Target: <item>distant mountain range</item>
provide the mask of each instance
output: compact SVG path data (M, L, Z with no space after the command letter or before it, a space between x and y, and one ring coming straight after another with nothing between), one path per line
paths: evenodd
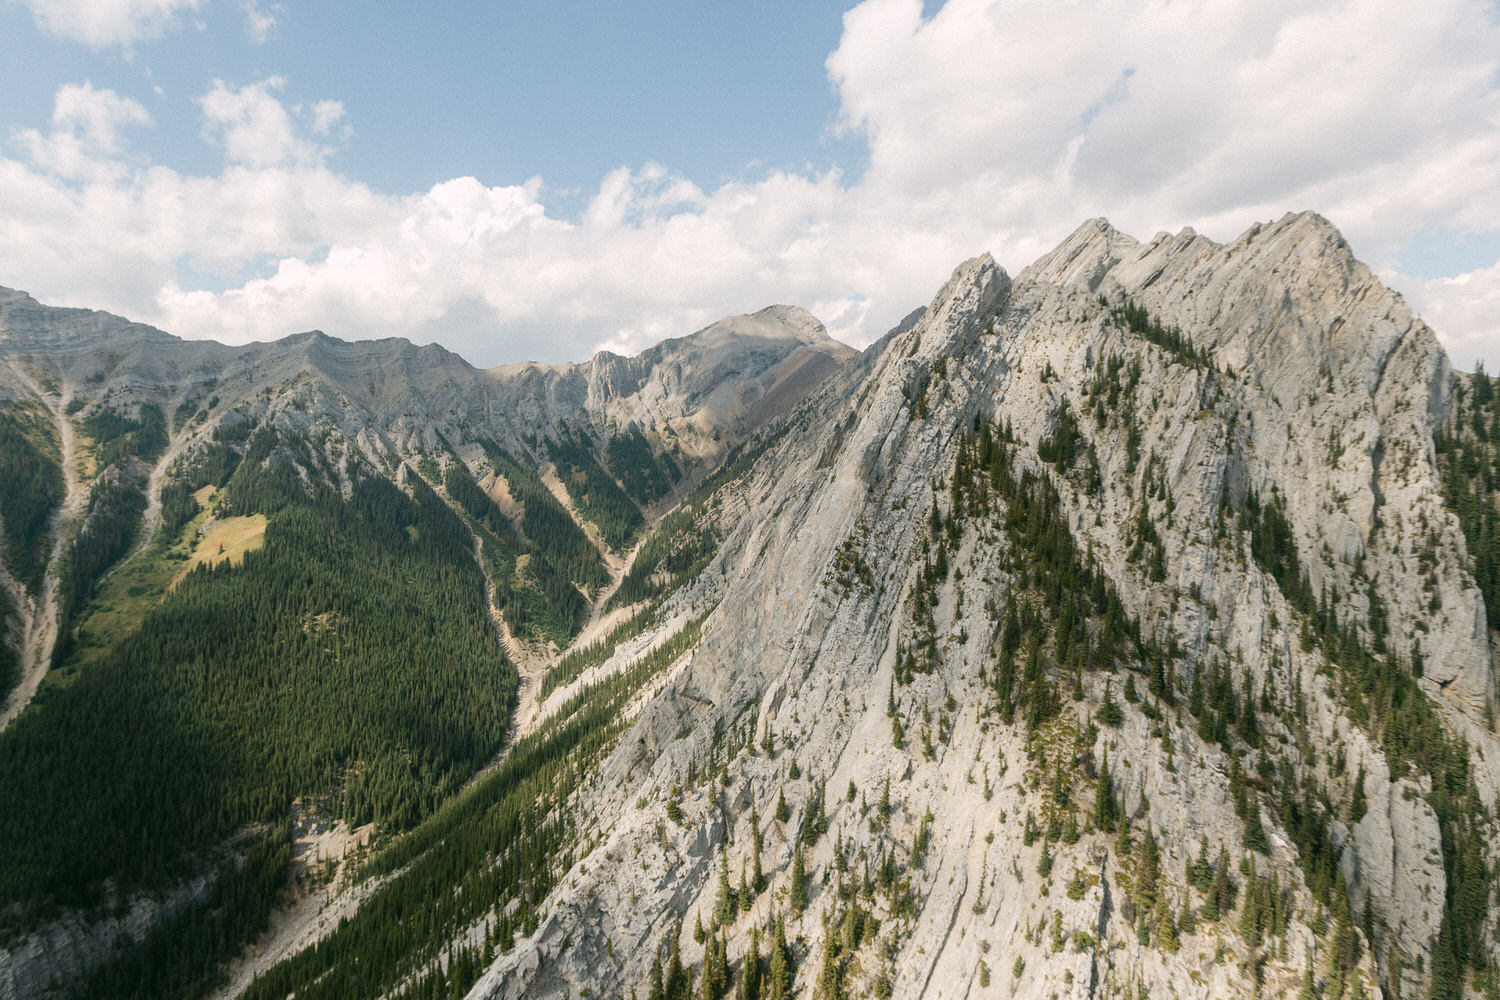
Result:
M1015 277L984 256L961 264L931 303L862 354L836 342L804 309L777 305L622 358L477 370L441 347L303 334L245 348L185 340L102 313L51 308L0 289L1 646L0 997L840 997L1480 996L1497 987L1494 615L1500 604L1500 403L1491 378L1454 373L1433 335L1318 216L1304 212L1219 244L1187 231L1141 243L1096 219Z

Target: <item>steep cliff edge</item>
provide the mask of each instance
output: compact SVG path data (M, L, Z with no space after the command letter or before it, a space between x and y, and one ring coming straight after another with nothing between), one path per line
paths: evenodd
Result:
M0 289L0 441L6 469L38 474L7 487L0 555L3 570L0 748L7 850L0 860L0 997L110 993L140 978L165 990L175 974L205 984L277 902L285 870L295 888L328 876L289 863L294 828L372 821L386 840L416 824L504 751L519 666L532 686L573 639L597 620L655 512L712 471L719 457L802 398L853 354L805 311L784 306L730 319L631 359L602 355L579 367L482 372L441 347L392 340L347 343L314 331L244 348L189 341L100 312L43 306L22 293ZM249 528L243 548L226 554L224 532ZM198 752L163 752L190 730ZM398 702L381 702L409 672L412 685ZM198 669L216 677L207 690L187 691ZM357 804L371 788L382 805Z
M1433 438L1450 411L1453 373L1430 331L1370 275L1326 221L1306 213L1257 227L1222 247L1189 232L1141 244L1095 220L1013 280L984 257L962 264L923 317L825 382L758 462L702 515L724 538L714 562L678 599L713 611L691 664L655 698L569 811L592 846L554 891L538 932L495 961L471 996L647 995L653 961L678 951L690 974L737 981L756 942L762 973L782 976L790 954L797 995L960 996L1294 995L1308 982L1323 995L1449 995L1496 961L1489 907L1497 744L1487 725L1495 688L1485 615L1458 520L1444 503ZM739 874L758 856L768 882L741 900Z

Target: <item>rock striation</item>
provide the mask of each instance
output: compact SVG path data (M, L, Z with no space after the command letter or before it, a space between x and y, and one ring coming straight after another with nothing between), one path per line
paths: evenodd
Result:
M1492 802L1497 789L1493 649L1459 521L1444 503L1434 443L1451 409L1454 373L1431 331L1370 273L1326 220L1307 212L1255 227L1223 246L1187 230L1141 243L1095 219L1014 278L984 255L961 265L924 313L826 380L711 517L725 538L712 565L678 600L714 611L691 663L643 712L573 813L598 845L572 867L536 934L493 964L470 997L644 995L650 969L676 934L689 967L707 955L681 928L710 922L721 856L737 874L759 840L769 881L751 909L722 925L732 965L781 916L798 962L797 996L981 997L1295 995L1310 975L1319 989L1427 995L1445 920L1444 836L1432 787L1341 687L1327 647L1309 638L1295 584L1279 585L1237 511L1277 509L1305 592L1329 604L1354 643L1382 642L1427 664L1417 685L1450 734L1462 734L1477 797ZM996 717L998 609L1024 594L1026 574L997 527L965 519L951 483L980 422L1006 429L1022 471L1050 484L1073 547L1096 562L1148 647L1164 651L1179 697L1129 699L1117 724L1100 724L1101 713L1147 683L1143 673L1081 670L1052 727L1033 733ZM1270 879L1291 914L1273 942L1240 916L1206 919L1194 865L1223 847L1242 894ZM1056 753L1081 776L1107 769L1136 848L1096 828L1037 837L1033 817L1088 812L1082 778L1060 795ZM1187 709L1188 692L1221 672L1257 710L1264 743L1209 739ZM1306 787L1339 870L1337 887L1319 874L1293 787ZM894 855L910 895L897 905L849 888ZM755 736L714 781L692 780L737 725ZM1138 913L1146 837L1169 933ZM1361 944L1343 969L1325 965L1336 910ZM849 913L862 907L879 920L875 946L848 937ZM933 664L913 676L906 662L924 627L932 629ZM1079 458L1069 469L1053 458L1061 427ZM925 576L940 545L948 568L935 586ZM792 885L799 849L811 887ZM815 817L828 832L801 837Z
M250 348L188 343L100 313L44 308L20 293L0 292L0 397L24 398L46 381L83 407L159 405L174 418L161 469L229 422L252 421L336 438L405 486L436 456L466 465L506 510L515 499L483 469L495 445L548 472L548 443L634 434L695 470L651 506L657 531L637 551L698 552L649 622L544 701L538 719L626 672L692 621L698 641L622 702L625 730L549 815L570 837L524 932L511 934L518 898L422 951L407 984L485 951L474 999L649 995L654 966L674 954L710 994L760 968L768 997L982 998L1475 995L1499 961L1491 875L1500 865L1494 636L1449 455L1479 421L1459 421L1472 377L1455 374L1432 332L1360 262L1326 219L1301 212L1219 244L1188 230L1140 242L1096 218L1015 276L984 255L960 264L932 301L862 354L834 342L805 310L776 305L625 358L476 370L449 352L396 340L349 344L313 332ZM51 974L78 976L91 947L75 920L0 954L0 983L42 982L49 948L70 954Z

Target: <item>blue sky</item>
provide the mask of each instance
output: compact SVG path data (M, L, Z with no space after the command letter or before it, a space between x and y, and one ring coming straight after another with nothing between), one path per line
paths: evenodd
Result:
M553 2L535 5L443 2L410 6L402 17L370 17L368 3L283 3L268 12L277 22L263 42L250 40L243 6L204 4L167 35L101 51L37 30L30 10L20 3L0 3L0 59L6 67L0 114L11 125L38 125L50 118L55 90L61 82L87 80L141 100L157 122L146 142L157 160L195 174L216 169L218 153L200 140L196 98L213 78L247 82L280 75L286 82L279 95L289 103L335 98L343 104L351 130L329 163L390 194L421 190L456 176L471 175L488 184L520 183L538 174L576 211L610 168L656 160L708 187L767 166L861 169L864 144L832 135L839 104L822 62L838 43L845 2L762 0L747 4Z
M1222 0L1210 6L1087 0L1065 6L1000 0L706 3L371 4L255 0L0 0L0 280L51 302L107 308L188 336L260 340L315 326L344 337L399 335L444 342L477 362L580 359L601 346L626 351L777 300L806 305L850 343L865 344L934 291L957 261L987 249L1014 272L1095 214L1142 238L1190 225L1219 240L1289 210L1318 209L1342 229L1360 254L1437 328L1460 367L1500 360L1500 26L1488 0Z

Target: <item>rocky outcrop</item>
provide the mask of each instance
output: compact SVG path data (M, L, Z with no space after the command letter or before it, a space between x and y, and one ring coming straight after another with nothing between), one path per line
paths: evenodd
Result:
M184 908L207 899L213 887L212 878L204 876L174 887L160 896L142 894L92 913L68 913L16 941L0 944L0 1000L22 1000L70 995L69 986L87 977L90 972L111 959L125 955L165 921Z
M105 399L132 412L142 403L160 405L169 417L203 415L192 432L205 437L227 413L263 418L270 411L309 427L321 417L350 439L368 442L372 454L426 450L490 439L524 456L533 441L578 433L600 440L634 428L691 459L714 460L758 427L787 411L856 352L833 339L810 313L793 306L772 306L748 316L729 317L689 336L662 342L632 359L604 352L582 365L518 364L482 371L437 345L418 346L402 339L345 343L315 330L265 344L230 347L209 341L189 341L101 312L43 306L21 292L0 288L0 362L0 398L24 398L32 393L13 366L71 389L79 407Z
M147 491L147 538L161 515L161 491L178 456L190 458L221 429L254 424L300 433L323 448L326 467L300 472L327 477L349 495L351 448L405 487L420 457L454 452L478 465L491 441L540 467L548 461L547 441L567 437L600 448L621 431L647 433L654 449L698 462L688 476L708 472L713 460L770 420L794 406L854 354L801 308L774 306L750 316L727 318L696 334L661 344L633 359L603 353L584 365L536 366L480 371L441 347L398 340L347 343L314 331L244 348L186 340L100 312L43 306L23 293L0 288L0 405L13 400L41 401L62 422L87 418L103 407L134 417L147 407L160 407L170 439L150 470L133 458L127 486ZM122 947L134 946L188 900L203 898L212 885L207 878L165 898L144 894L112 912L68 913L0 948L0 999L65 994ZM58 553L83 523L90 483L122 479L120 469L89 470L89 481L75 489L70 436L63 432L69 510L56 543ZM24 661L34 664L0 719L0 728L25 709L48 666L51 641ZM55 592L61 561L53 555L45 594Z
M1451 370L1432 333L1361 265L1326 220L1303 213L1218 245L1189 231L1141 244L1096 219L1013 280L985 256L962 264L922 316L828 379L717 515L726 539L713 566L678 599L718 608L688 669L648 706L574 813L601 844L573 867L537 935L497 961L470 996L540 997L641 992L654 955L675 930L713 911L718 851L737 874L759 829L770 887L725 928L732 963L780 911L802 965L796 993L812 996L849 874L895 850L913 895L907 910L880 910L881 937L845 967L848 995L957 996L1293 995L1309 970L1325 986L1328 921L1304 841L1276 788L1279 768L1327 798L1324 832L1337 845L1349 911L1372 913L1345 987L1424 989L1445 905L1443 847L1429 787L1393 759L1349 701L1239 516L1253 499L1282 511L1301 576L1358 642L1373 642L1369 593L1382 599L1395 658L1414 640L1429 667L1421 682L1432 704L1473 741L1475 781L1491 795L1496 740L1476 723L1495 694L1484 615L1455 518L1442 505L1432 434L1447 406ZM982 420L1009 429L1022 467L1053 484L1070 536L1100 567L1148 642L1170 650L1182 701L1125 707L1120 726L1088 728L1107 698L1120 700L1125 675L1082 672L1059 728L1031 736L994 716L996 609L1022 585L996 528L964 523L933 599L936 669L898 683L898 660L916 632L911 608L938 524L954 516L948 492L961 438ZM1122 807L1160 848L1160 890L1180 946L1163 946L1133 910L1140 862L1100 831L1052 842L1028 832L1029 817L1049 814L1048 753L1057 752L1085 775L1108 763ZM1251 872L1284 888L1293 913L1274 946L1247 939L1232 918L1192 923L1204 895L1190 885L1189 864L1224 847L1242 892ZM1184 706L1187 689L1220 668L1244 698L1260 691L1268 740L1260 750L1206 741ZM799 915L789 907L793 844L820 787L829 831L807 850L811 901ZM687 781L728 729L754 721L755 744L727 766L727 783ZM1072 420L1081 471L1042 459L1044 448ZM1242 767L1253 774L1248 808L1268 837L1257 851L1237 802ZM1156 332L1134 330L1118 311L1128 301L1146 312ZM1358 770L1368 807L1352 827L1345 823ZM1161 539L1158 565L1141 555L1143 517ZM1435 538L1436 563L1419 568L1417 553ZM1438 579L1435 615L1422 573ZM662 821L669 799L684 821ZM703 951L683 937L689 965Z
M516 365L479 373L442 349L392 341L348 345L314 333L248 349L186 344L94 313L50 312L18 294L0 295L0 359L119 406L158 401L189 436L228 418L334 429L402 483L419 472L407 459L451 449L474 466L489 440L545 465L545 440L638 432L707 471L734 443L755 437L754 461L691 514L718 554L670 597L653 637L624 643L578 685L603 677L679 625L707 614L699 641L632 702L632 725L563 810L575 847L532 932L491 964L472 997L641 996L654 959L676 934L689 967L703 963L707 945L682 929L715 922L721 869L735 884L758 851L767 883L718 929L737 968L752 938L784 920L798 996L987 997L1287 996L1299 992L1424 995L1451 955L1455 823L1492 871L1500 857L1493 819L1476 806L1500 794L1490 636L1460 523L1445 502L1434 437L1451 412L1454 374L1431 332L1362 265L1325 219L1300 213L1217 244L1189 230L1140 242L1095 219L1015 277L984 255L963 263L930 303L857 358L802 310L778 305L624 359L605 353L581 365ZM1013 690L1022 671L1036 712L1007 715L999 692ZM982 439L1007 457L975 473ZM463 931L464 945L488 944L483 920Z

